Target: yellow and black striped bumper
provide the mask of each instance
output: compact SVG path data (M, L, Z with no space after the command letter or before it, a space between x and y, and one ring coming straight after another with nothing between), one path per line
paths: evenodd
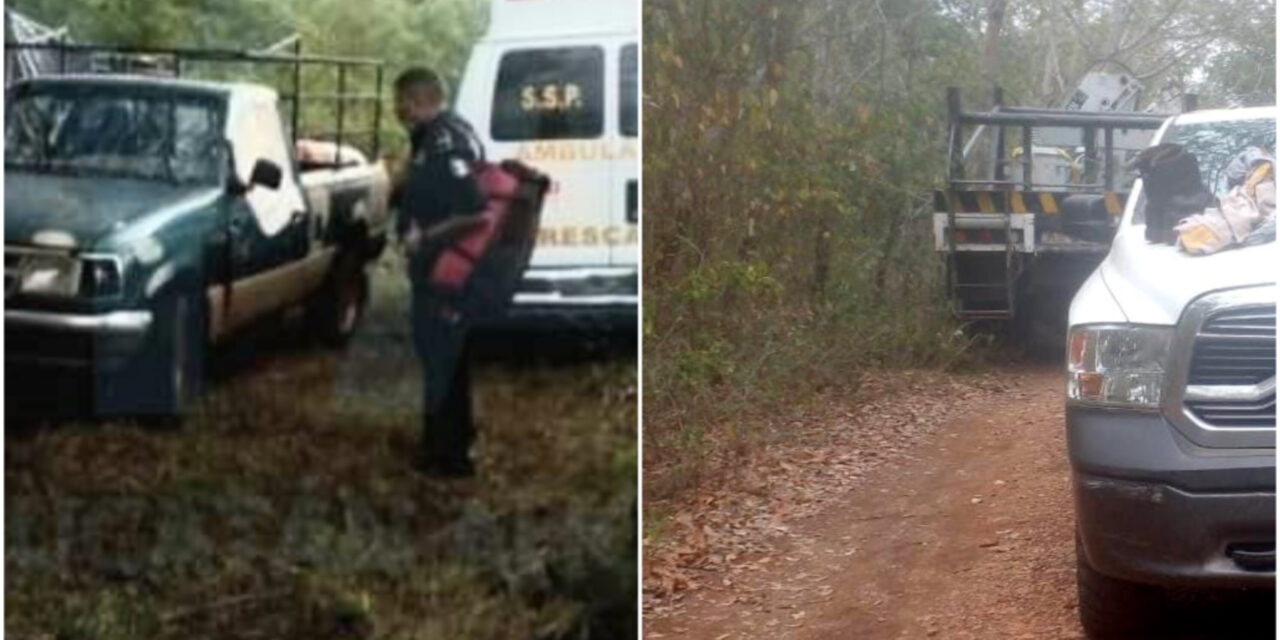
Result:
M977 213L1029 213L1051 215L1057 215L1061 210L1063 201L1068 197L1074 195L1088 195L1060 192L1030 191L966 190L939 190L934 192L934 206L936 212ZM1113 218L1122 215L1127 192L1103 192L1106 210Z

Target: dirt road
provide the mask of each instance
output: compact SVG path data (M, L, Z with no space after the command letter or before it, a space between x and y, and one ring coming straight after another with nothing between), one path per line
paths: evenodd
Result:
M1061 375L1056 367L1037 367L1011 373L1004 391L984 394L969 402L957 402L950 414L892 460L880 464L811 515L778 527L767 552L743 557L721 572L691 572L700 587L647 611L644 637L705 639L770 638L797 639L840 638L1054 639L1084 638L1076 617L1071 495L1063 432ZM1195 600L1194 615L1173 625L1188 638L1274 637L1272 593L1263 598ZM1245 621L1230 629L1222 624L1230 620ZM1259 633L1248 628L1266 624Z

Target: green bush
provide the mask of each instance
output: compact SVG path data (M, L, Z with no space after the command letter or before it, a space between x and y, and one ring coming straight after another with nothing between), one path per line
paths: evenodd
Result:
M930 195L944 162L940 90L916 91L910 84L939 86L952 69L942 64L892 71L907 82L887 90L855 85L837 91L818 81L824 70L813 58L814 44L793 47L811 4L758 0L736 3L680 0L645 9L644 392L646 449L658 463L681 467L726 444L722 431L750 434L751 420L800 408L817 389L853 387L859 373L871 367L951 366L968 344L955 338L932 241ZM937 20L903 27L937 31L940 38L958 38L956 30ZM895 44L896 61L909 54Z

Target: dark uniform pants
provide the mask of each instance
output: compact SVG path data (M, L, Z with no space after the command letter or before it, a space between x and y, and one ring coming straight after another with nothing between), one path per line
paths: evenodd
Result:
M451 468L469 467L469 451L474 438L471 410L468 341L466 322L448 304L431 291L423 274L427 273L421 258L411 261L411 281L412 287L411 318L415 349L424 366L424 394L423 457L426 464Z

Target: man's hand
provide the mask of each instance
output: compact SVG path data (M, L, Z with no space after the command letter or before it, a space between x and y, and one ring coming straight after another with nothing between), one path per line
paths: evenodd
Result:
M478 215L456 215L427 229L423 234L422 242L433 243L454 238L482 224L484 219Z
M402 242L403 250L406 255L411 255L417 252L423 242L423 234L416 222L410 222L407 230L402 237Z
M403 251L407 255L411 255L428 245L451 241L483 223L483 219L478 215L456 215L424 230L420 228L416 222L410 222L407 229L402 238Z

